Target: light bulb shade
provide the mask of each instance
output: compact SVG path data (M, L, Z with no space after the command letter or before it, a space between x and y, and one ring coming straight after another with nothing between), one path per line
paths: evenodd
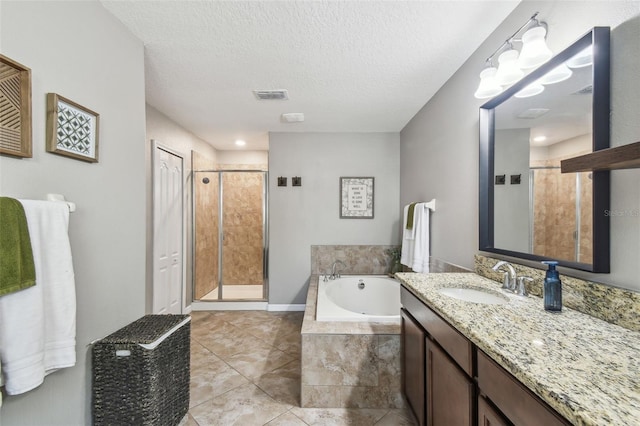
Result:
M495 67L488 67L483 70L480 74L480 78L481 80L477 89L474 96L479 99L489 98L495 96L499 94L503 91L502 87L497 83L495 77L497 70Z
M498 58L499 66L495 78L498 84L506 86L510 85L521 79L525 75L518 65L518 50L511 49L502 53Z
M545 41L546 29L541 26L537 26L528 30L523 34L522 39L523 45L518 62L518 65L523 69L528 69L536 67L548 61L553 55L551 51L547 46Z
M541 84L545 85L557 83L566 80L572 76L573 73L564 63L549 72L543 77L539 80Z
M537 95L544 91L544 86L537 81L532 83L521 90L514 95L517 98L525 98Z
M568 60L566 63L570 68L579 68L588 66L593 63L593 46L591 45L580 52Z

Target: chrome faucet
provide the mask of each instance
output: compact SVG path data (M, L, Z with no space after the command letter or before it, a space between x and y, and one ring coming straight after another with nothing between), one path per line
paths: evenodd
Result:
M492 269L495 271L504 272L504 275L502 289L508 290L514 292L516 289L516 283L517 279L515 270L511 264L505 261L499 261ZM507 270L502 269L505 266Z
M331 270L331 274L329 278L331 280L333 280L337 278L340 278L340 273L336 271L337 269L337 265L339 264L343 266L343 268L346 268L346 264L340 260L336 260L332 265Z

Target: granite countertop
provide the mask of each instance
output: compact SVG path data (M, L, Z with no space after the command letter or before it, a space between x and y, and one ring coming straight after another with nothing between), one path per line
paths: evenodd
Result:
M473 273L443 273L433 274L399 273L395 274L405 287L445 319L472 342L563 416L576 425L628 425L640 423L640 333L617 326L565 307L559 314L544 311L542 298L536 297L522 297L501 290L499 283ZM487 289L503 294L509 299L509 303L497 305L479 304L458 300L442 294L437 291L446 287L465 287Z

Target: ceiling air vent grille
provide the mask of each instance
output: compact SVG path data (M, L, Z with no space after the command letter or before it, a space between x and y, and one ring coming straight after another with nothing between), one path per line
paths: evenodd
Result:
M288 90L254 90L253 92L258 100L288 100Z

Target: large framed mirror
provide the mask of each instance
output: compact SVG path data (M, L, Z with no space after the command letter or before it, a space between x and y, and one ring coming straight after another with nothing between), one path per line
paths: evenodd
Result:
M609 223L608 219L610 180L608 171L561 174L559 161L609 147L610 81L610 28L597 26L573 44L480 107L479 250L532 260L556 260L565 267L601 273L609 272ZM565 64L572 75L565 80L551 84L549 76ZM542 92L534 96L522 97L526 90L544 81Z

